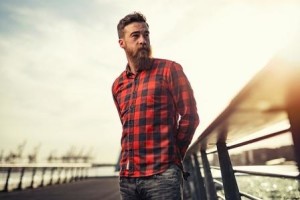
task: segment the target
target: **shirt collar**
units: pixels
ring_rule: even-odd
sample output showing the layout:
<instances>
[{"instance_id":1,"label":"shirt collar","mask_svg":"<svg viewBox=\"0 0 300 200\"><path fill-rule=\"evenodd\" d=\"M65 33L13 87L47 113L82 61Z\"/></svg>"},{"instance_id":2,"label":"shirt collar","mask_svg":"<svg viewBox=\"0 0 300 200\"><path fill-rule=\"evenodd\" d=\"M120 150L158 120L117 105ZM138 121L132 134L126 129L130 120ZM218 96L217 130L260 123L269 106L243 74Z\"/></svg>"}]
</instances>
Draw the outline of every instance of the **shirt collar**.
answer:
<instances>
[{"instance_id":1,"label":"shirt collar","mask_svg":"<svg viewBox=\"0 0 300 200\"><path fill-rule=\"evenodd\" d=\"M134 76L134 75L131 71L128 63L126 66L126 71L125 69L126 75L128 78Z\"/></svg>"}]
</instances>

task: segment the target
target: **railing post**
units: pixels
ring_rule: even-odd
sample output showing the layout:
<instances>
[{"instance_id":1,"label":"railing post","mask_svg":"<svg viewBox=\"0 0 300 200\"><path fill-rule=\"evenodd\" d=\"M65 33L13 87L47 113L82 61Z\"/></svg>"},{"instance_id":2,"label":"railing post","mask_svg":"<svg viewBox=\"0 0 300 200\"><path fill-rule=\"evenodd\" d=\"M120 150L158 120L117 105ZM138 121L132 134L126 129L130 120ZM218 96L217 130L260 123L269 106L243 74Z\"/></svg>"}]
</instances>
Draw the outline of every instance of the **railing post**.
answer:
<instances>
[{"instance_id":1,"label":"railing post","mask_svg":"<svg viewBox=\"0 0 300 200\"><path fill-rule=\"evenodd\" d=\"M225 142L218 142L217 145L218 154L219 158L222 177L224 190L226 199L229 200L241 200L237 183L235 177L234 173L230 159L227 147Z\"/></svg>"},{"instance_id":2,"label":"railing post","mask_svg":"<svg viewBox=\"0 0 300 200\"><path fill-rule=\"evenodd\" d=\"M29 188L34 188L34 180L36 173L36 169L35 166L32 170L32 178L31 183Z\"/></svg>"},{"instance_id":3,"label":"railing post","mask_svg":"<svg viewBox=\"0 0 300 200\"><path fill-rule=\"evenodd\" d=\"M192 198L190 183L189 178L187 178L187 179L184 183L183 187L184 193L184 199L188 199ZM183 166L184 164L184 168L187 172L191 171L191 169L190 164L191 166L191 160L190 156L188 156L184 159Z\"/></svg>"},{"instance_id":4,"label":"railing post","mask_svg":"<svg viewBox=\"0 0 300 200\"><path fill-rule=\"evenodd\" d=\"M54 172L56 168L54 166L52 169L51 167L50 180L50 181L48 185L52 185L53 183L53 178Z\"/></svg>"},{"instance_id":5,"label":"railing post","mask_svg":"<svg viewBox=\"0 0 300 200\"><path fill-rule=\"evenodd\" d=\"M300 71L299 66L295 66L293 71L289 72L291 76L288 85L288 91L286 99L287 99L287 111L290 124L291 127L290 127L294 145L294 150L295 160L297 163L299 173L300 171Z\"/></svg>"},{"instance_id":6,"label":"railing post","mask_svg":"<svg viewBox=\"0 0 300 200\"><path fill-rule=\"evenodd\" d=\"M80 174L80 180L83 180L84 178L84 167L82 167L80 171L81 171Z\"/></svg>"},{"instance_id":7,"label":"railing post","mask_svg":"<svg viewBox=\"0 0 300 200\"><path fill-rule=\"evenodd\" d=\"M201 155L203 166L205 181L206 195L207 193L207 199L212 200L213 200L217 199L217 195L215 186L212 175L209 162L205 150L201 150Z\"/></svg>"},{"instance_id":8,"label":"railing post","mask_svg":"<svg viewBox=\"0 0 300 200\"><path fill-rule=\"evenodd\" d=\"M196 161L192 162L193 170L193 177L195 192L197 199L201 199L200 196L201 196L200 192L200 188L199 179L197 171L197 164L194 162ZM193 156L194 158L194 155Z\"/></svg>"},{"instance_id":9,"label":"railing post","mask_svg":"<svg viewBox=\"0 0 300 200\"><path fill-rule=\"evenodd\" d=\"M190 182L192 187L191 190L191 195L193 200L199 200L200 196L199 198L197 191L196 179L194 175L195 169L194 171L194 166L192 161L192 157L191 159L190 157L189 168L191 171L191 176L192 180Z\"/></svg>"},{"instance_id":10,"label":"railing post","mask_svg":"<svg viewBox=\"0 0 300 200\"><path fill-rule=\"evenodd\" d=\"M80 180L83 180L84 176L84 169L86 168L82 167L81 166L80 175Z\"/></svg>"},{"instance_id":11,"label":"railing post","mask_svg":"<svg viewBox=\"0 0 300 200\"><path fill-rule=\"evenodd\" d=\"M74 176L75 178L74 168L72 168L71 171L71 177L70 182L71 182L75 180Z\"/></svg>"},{"instance_id":12,"label":"railing post","mask_svg":"<svg viewBox=\"0 0 300 200\"><path fill-rule=\"evenodd\" d=\"M65 177L63 183L67 183L68 179L68 177L70 169L69 168L65 168Z\"/></svg>"},{"instance_id":13,"label":"railing post","mask_svg":"<svg viewBox=\"0 0 300 200\"><path fill-rule=\"evenodd\" d=\"M78 181L79 179L80 168L76 167L75 170L75 181Z\"/></svg>"},{"instance_id":14,"label":"railing post","mask_svg":"<svg viewBox=\"0 0 300 200\"><path fill-rule=\"evenodd\" d=\"M58 170L58 178L56 182L56 184L59 184L61 181L61 176L63 168L56 169Z\"/></svg>"},{"instance_id":15,"label":"railing post","mask_svg":"<svg viewBox=\"0 0 300 200\"><path fill-rule=\"evenodd\" d=\"M9 181L12 169L13 168L9 167L7 173L6 181L3 191L6 192L8 191Z\"/></svg>"},{"instance_id":16,"label":"railing post","mask_svg":"<svg viewBox=\"0 0 300 200\"><path fill-rule=\"evenodd\" d=\"M199 193L200 200L207 200L206 191L205 192L204 181L201 173L200 166L196 152L195 154L193 154L194 159L195 167L196 176L198 180L197 181L198 186L198 190L197 190Z\"/></svg>"},{"instance_id":17,"label":"railing post","mask_svg":"<svg viewBox=\"0 0 300 200\"><path fill-rule=\"evenodd\" d=\"M67 168L66 171L66 176L67 174L65 181L65 183L70 182L72 177L72 170L71 172L72 169L71 168Z\"/></svg>"},{"instance_id":18,"label":"railing post","mask_svg":"<svg viewBox=\"0 0 300 200\"><path fill-rule=\"evenodd\" d=\"M89 176L89 168L86 168L85 173L85 178L86 180Z\"/></svg>"},{"instance_id":19,"label":"railing post","mask_svg":"<svg viewBox=\"0 0 300 200\"><path fill-rule=\"evenodd\" d=\"M21 190L22 188L22 182L24 175L25 171L25 167L22 167L21 170L19 183L17 189L17 190Z\"/></svg>"},{"instance_id":20,"label":"railing post","mask_svg":"<svg viewBox=\"0 0 300 200\"><path fill-rule=\"evenodd\" d=\"M46 168L44 167L42 170L42 179L40 185L40 187L43 187L44 185L44 177L46 172Z\"/></svg>"},{"instance_id":21,"label":"railing post","mask_svg":"<svg viewBox=\"0 0 300 200\"><path fill-rule=\"evenodd\" d=\"M78 168L76 166L74 169L74 181L77 181L78 173Z\"/></svg>"}]
</instances>

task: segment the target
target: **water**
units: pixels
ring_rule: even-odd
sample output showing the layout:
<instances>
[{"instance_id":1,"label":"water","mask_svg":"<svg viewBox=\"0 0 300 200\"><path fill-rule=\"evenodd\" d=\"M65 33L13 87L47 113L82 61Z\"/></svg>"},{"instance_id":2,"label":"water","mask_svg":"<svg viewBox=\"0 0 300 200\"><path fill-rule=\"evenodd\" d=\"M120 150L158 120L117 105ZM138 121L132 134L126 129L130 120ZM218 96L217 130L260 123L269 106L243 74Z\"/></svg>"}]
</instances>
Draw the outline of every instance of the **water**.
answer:
<instances>
[{"instance_id":1,"label":"water","mask_svg":"<svg viewBox=\"0 0 300 200\"><path fill-rule=\"evenodd\" d=\"M284 200L288 199L295 200L300 200L300 185L299 180L283 178L276 178L261 176L248 175L237 173L236 178L239 190L241 191L265 200L275 200L273 199ZM269 172L287 175L297 176L299 173L297 167L294 165L275 165L273 166L243 166L235 167L235 169L251 171L256 172L254 171L265 172L265 173ZM213 170L214 177L221 177L220 171ZM219 191L223 195L224 197L224 191ZM246 197L241 199L247 199Z\"/></svg>"},{"instance_id":2,"label":"water","mask_svg":"<svg viewBox=\"0 0 300 200\"><path fill-rule=\"evenodd\" d=\"M299 189L300 185L298 180L279 178L275 178L256 176L238 176L237 179L238 184L240 191L242 191L265 200L282 199L294 199L292 200L300 199L300 194Z\"/></svg>"}]
</instances>

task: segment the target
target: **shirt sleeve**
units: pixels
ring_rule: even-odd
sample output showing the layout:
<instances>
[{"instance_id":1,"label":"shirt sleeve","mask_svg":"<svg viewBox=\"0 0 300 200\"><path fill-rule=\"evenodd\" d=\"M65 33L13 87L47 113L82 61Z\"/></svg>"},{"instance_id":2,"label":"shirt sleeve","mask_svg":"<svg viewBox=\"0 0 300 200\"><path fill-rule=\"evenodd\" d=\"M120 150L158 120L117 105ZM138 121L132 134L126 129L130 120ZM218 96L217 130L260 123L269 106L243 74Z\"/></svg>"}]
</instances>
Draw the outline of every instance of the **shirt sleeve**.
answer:
<instances>
[{"instance_id":1,"label":"shirt sleeve","mask_svg":"<svg viewBox=\"0 0 300 200\"><path fill-rule=\"evenodd\" d=\"M112 95L113 97L114 103L118 112L121 123L122 123L120 109L118 102L116 98L116 94L114 93L116 93L115 89L116 91L115 87L115 83L113 83L111 91L112 91Z\"/></svg>"},{"instance_id":2,"label":"shirt sleeve","mask_svg":"<svg viewBox=\"0 0 300 200\"><path fill-rule=\"evenodd\" d=\"M173 98L179 117L177 132L176 138L177 146L182 160L184 157L187 149L193 137L194 133L196 129L199 124L199 117L197 111L196 102L194 96L193 91L189 82L186 76L183 71L182 66L174 62L170 70L170 75L169 80L170 86L169 90L171 91Z\"/></svg>"}]
</instances>

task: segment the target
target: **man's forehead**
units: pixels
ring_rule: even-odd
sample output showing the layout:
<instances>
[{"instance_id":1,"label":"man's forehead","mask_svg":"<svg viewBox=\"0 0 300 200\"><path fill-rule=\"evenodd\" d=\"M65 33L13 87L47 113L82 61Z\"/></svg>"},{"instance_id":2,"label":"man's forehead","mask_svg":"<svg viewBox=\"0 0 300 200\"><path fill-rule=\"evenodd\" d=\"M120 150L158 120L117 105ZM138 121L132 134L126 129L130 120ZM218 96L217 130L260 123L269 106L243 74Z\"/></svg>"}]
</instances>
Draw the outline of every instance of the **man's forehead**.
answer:
<instances>
[{"instance_id":1,"label":"man's forehead","mask_svg":"<svg viewBox=\"0 0 300 200\"><path fill-rule=\"evenodd\" d=\"M138 31L140 32L144 32L148 31L148 27L146 23L142 22L134 22L128 25L124 28L125 32L131 33L134 32Z\"/></svg>"}]
</instances>

